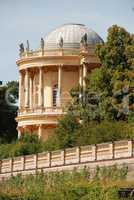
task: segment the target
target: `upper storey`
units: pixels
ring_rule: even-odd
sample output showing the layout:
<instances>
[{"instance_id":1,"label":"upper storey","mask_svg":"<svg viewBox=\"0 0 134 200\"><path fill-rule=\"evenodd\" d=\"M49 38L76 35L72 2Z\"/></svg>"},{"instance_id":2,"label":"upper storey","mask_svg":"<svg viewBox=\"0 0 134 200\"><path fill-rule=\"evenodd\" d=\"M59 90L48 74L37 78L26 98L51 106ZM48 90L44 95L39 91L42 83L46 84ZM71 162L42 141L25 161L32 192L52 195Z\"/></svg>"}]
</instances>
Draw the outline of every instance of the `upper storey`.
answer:
<instances>
[{"instance_id":1,"label":"upper storey","mask_svg":"<svg viewBox=\"0 0 134 200\"><path fill-rule=\"evenodd\" d=\"M63 45L63 48L67 48L71 49L71 48L75 49L79 49L80 47L81 41L83 36L86 34L87 45L95 45L99 43L102 43L103 41L99 35L91 29L82 24L77 24L71 23L69 24L65 24L49 33L45 38L44 42L45 46L44 45L45 49L55 49L60 47L60 45ZM63 44L60 43L63 42Z\"/></svg>"},{"instance_id":2,"label":"upper storey","mask_svg":"<svg viewBox=\"0 0 134 200\"><path fill-rule=\"evenodd\" d=\"M86 26L82 24L78 24L70 23L71 24L66 24L59 27L49 33L45 38L41 38L40 44L40 48L36 50L30 50L29 42L27 41L26 49L23 44L22 42L20 45L20 57L17 61L17 65L18 65L20 70L27 68L40 66L45 66L66 65L79 65L83 62L82 59L85 58L87 63L99 63L99 61L95 53L95 48L96 44L104 43L103 42L103 41L99 35L91 29L87 28Z\"/></svg>"}]
</instances>

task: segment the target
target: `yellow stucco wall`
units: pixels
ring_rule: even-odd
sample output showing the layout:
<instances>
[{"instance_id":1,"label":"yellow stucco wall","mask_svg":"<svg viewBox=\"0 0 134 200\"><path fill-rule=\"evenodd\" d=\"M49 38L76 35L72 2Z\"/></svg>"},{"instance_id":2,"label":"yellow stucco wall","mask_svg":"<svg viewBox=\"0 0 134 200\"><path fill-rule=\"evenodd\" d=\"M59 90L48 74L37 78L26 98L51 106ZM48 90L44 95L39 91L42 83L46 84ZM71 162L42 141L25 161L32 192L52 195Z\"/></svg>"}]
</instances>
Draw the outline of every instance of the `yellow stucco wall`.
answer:
<instances>
[{"instance_id":1,"label":"yellow stucco wall","mask_svg":"<svg viewBox=\"0 0 134 200\"><path fill-rule=\"evenodd\" d=\"M79 75L78 70L76 71L63 71L62 74L62 81L61 94L61 98L62 106L64 106L70 99L70 91L72 88L77 86L78 84L79 79Z\"/></svg>"},{"instance_id":2,"label":"yellow stucco wall","mask_svg":"<svg viewBox=\"0 0 134 200\"><path fill-rule=\"evenodd\" d=\"M49 72L45 72L43 75L44 83L43 82L44 97L44 107L51 107L52 105L52 88L53 88L56 83L57 85L58 77L58 72L54 71L47 71Z\"/></svg>"}]
</instances>

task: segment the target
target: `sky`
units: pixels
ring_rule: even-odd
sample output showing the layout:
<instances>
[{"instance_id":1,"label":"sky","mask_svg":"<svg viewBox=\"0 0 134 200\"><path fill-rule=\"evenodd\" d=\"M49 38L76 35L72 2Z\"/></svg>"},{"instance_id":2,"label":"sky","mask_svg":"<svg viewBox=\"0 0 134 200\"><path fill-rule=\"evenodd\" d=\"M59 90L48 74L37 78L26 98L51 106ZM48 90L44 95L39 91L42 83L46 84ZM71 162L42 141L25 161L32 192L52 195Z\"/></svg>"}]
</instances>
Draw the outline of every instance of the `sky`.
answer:
<instances>
[{"instance_id":1,"label":"sky","mask_svg":"<svg viewBox=\"0 0 134 200\"><path fill-rule=\"evenodd\" d=\"M30 48L34 50L38 48L40 44L40 38L45 36L52 30L63 24L68 23L80 23L84 24L98 33L105 41L107 34L107 29L114 24L121 26L131 33L134 33L134 0L0 0L0 81L5 82L18 79L18 70L16 65L16 61L19 56L19 45L22 41L25 45L27 38L30 43Z\"/></svg>"}]
</instances>

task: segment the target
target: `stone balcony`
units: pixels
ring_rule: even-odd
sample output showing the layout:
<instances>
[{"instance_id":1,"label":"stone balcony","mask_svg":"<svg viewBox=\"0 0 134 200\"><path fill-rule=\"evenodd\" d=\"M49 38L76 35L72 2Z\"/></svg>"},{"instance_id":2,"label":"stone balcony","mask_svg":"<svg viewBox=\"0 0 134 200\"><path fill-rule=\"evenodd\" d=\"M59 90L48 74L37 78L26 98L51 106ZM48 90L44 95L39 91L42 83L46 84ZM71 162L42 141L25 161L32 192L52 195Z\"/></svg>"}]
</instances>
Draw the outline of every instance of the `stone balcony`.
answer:
<instances>
[{"instance_id":1,"label":"stone balcony","mask_svg":"<svg viewBox=\"0 0 134 200\"><path fill-rule=\"evenodd\" d=\"M66 112L65 108L61 107L43 107L41 108L23 108L22 110L22 108L18 110L18 116L31 115L56 115L54 114L58 115L61 115L66 113Z\"/></svg>"}]
</instances>

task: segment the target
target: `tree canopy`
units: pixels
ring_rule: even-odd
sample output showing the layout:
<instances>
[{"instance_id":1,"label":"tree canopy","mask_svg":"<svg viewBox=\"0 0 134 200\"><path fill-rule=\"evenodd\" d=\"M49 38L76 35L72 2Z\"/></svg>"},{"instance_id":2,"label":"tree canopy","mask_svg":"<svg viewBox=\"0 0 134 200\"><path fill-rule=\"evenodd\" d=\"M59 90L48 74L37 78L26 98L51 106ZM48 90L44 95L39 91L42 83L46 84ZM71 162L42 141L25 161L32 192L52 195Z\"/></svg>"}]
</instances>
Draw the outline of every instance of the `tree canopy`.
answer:
<instances>
[{"instance_id":1,"label":"tree canopy","mask_svg":"<svg viewBox=\"0 0 134 200\"><path fill-rule=\"evenodd\" d=\"M10 81L12 82L9 82L5 85L0 86L0 141L3 142L9 142L16 138L17 134L15 118L17 113L17 107L18 91L18 82L14 81Z\"/></svg>"},{"instance_id":2,"label":"tree canopy","mask_svg":"<svg viewBox=\"0 0 134 200\"><path fill-rule=\"evenodd\" d=\"M107 40L104 44L99 44L96 49L96 53L100 60L101 64L101 68L94 69L86 78L86 90L82 94L83 98L80 102L79 95L75 95L74 91L81 91L80 88L73 90L73 95L72 95L74 99L73 104L73 108L75 108L75 111L78 110L82 113L82 118L85 119L85 115L88 121L95 120L99 121L104 119L121 120L128 120L134 111L134 36L129 33L123 28L116 26L118 25L114 25L108 29L108 35Z\"/></svg>"}]
</instances>

